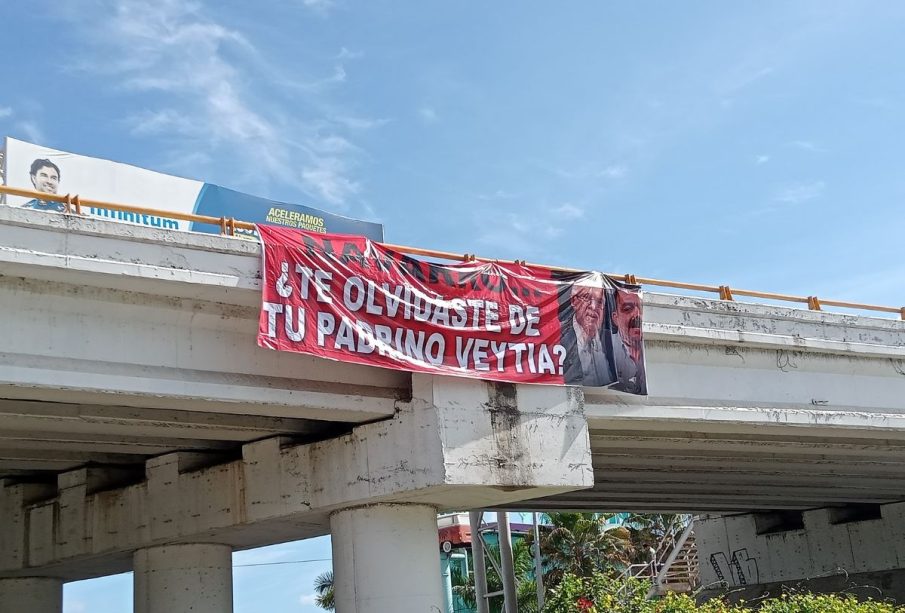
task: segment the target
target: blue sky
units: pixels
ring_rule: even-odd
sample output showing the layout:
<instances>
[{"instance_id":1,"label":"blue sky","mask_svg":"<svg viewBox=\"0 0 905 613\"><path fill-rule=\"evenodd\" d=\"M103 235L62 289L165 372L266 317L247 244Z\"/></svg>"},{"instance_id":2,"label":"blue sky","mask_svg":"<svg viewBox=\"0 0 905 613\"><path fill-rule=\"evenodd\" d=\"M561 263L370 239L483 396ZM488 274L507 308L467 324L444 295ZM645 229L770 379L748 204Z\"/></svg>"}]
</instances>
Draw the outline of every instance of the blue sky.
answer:
<instances>
[{"instance_id":1,"label":"blue sky","mask_svg":"<svg viewBox=\"0 0 905 613\"><path fill-rule=\"evenodd\" d=\"M864 0L796 2L407 2L331 0L238 1L35 0L2 3L4 87L0 95L0 134L203 180L269 197L381 221L391 242L639 275L896 305L904 304L905 264L902 257L905 141L905 78L903 74L905 4ZM268 598L270 611L311 611L302 600L323 563L237 569L237 611L255 611ZM127 611L127 603L105 608L90 599L95 583L67 587L68 611ZM322 542L255 554L293 559L319 558L328 548ZM127 593L128 578L113 578L103 600Z\"/></svg>"}]
</instances>

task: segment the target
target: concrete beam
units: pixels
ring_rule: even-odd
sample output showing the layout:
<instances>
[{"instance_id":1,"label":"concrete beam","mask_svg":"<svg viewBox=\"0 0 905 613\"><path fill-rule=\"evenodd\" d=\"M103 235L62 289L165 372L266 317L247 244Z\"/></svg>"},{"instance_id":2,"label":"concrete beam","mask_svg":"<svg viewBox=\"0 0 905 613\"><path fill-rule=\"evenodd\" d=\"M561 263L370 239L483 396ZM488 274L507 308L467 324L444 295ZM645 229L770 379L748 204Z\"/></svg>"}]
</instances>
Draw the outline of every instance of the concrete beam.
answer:
<instances>
[{"instance_id":1,"label":"concrete beam","mask_svg":"<svg viewBox=\"0 0 905 613\"><path fill-rule=\"evenodd\" d=\"M63 613L63 594L62 581L56 578L46 577L25 577L27 578L0 579L0 612L55 613Z\"/></svg>"},{"instance_id":2,"label":"concrete beam","mask_svg":"<svg viewBox=\"0 0 905 613\"><path fill-rule=\"evenodd\" d=\"M331 424L294 417L276 417L264 415L223 413L205 411L141 408L131 406L66 403L59 402L0 399L0 433L7 435L17 434L30 439L50 438L60 441L59 433L70 437L107 437L116 440L165 440L167 444L190 448L198 441L213 445L221 441L245 442L279 434L303 436L317 435L329 429Z\"/></svg>"},{"instance_id":3,"label":"concrete beam","mask_svg":"<svg viewBox=\"0 0 905 613\"><path fill-rule=\"evenodd\" d=\"M71 285L68 280L54 283L0 276L0 300L17 318L0 321L0 397L58 402L217 412L229 414L360 422L392 416L397 398L409 397L409 376L405 373L330 362L307 356L270 351L256 346L257 309L155 294L129 292Z\"/></svg>"},{"instance_id":4,"label":"concrete beam","mask_svg":"<svg viewBox=\"0 0 905 613\"><path fill-rule=\"evenodd\" d=\"M561 387L499 385L455 378L415 376L414 397L390 420L358 426L348 435L300 446L281 436L245 445L241 460L210 466L208 454L169 454L147 461L143 481L117 488L92 478L93 472L84 470L60 475L58 492L51 498L26 502L17 486L3 488L1 498L19 520L0 526L3 540L19 545L13 549L0 548L0 576L34 575L39 568L71 580L128 570L133 550L176 543L217 542L241 549L327 533L329 513L356 506L379 504L418 504L444 510L482 507L590 487L593 475L580 389Z\"/></svg>"}]
</instances>

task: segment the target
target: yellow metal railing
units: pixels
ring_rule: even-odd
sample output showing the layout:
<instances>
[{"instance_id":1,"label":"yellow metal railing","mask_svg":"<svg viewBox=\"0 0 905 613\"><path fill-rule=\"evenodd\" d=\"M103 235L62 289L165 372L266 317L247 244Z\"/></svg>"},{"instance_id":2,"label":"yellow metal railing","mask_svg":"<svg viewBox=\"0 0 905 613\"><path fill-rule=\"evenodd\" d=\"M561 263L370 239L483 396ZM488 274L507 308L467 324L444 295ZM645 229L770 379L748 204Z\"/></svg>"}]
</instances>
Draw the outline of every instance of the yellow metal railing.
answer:
<instances>
[{"instance_id":1,"label":"yellow metal railing","mask_svg":"<svg viewBox=\"0 0 905 613\"><path fill-rule=\"evenodd\" d=\"M733 301L735 296L742 296L804 304L811 310L820 311L825 306L898 314L905 321L905 307L895 307L819 298L815 296L801 296L733 288L727 285L713 285L682 282L641 277L629 274L610 274L615 278L621 279L628 283L688 290L717 294L721 300ZM230 217L215 217L176 212L82 198L77 195L58 195L0 185L0 193L62 203L66 214L82 215L83 207L91 207L150 215L219 226L221 235L234 235L236 229L254 230L255 224ZM383 243L385 247L407 254L457 261L494 261L504 263L529 264L520 260L505 260L393 244ZM569 272L581 272L577 269L535 264L530 264L554 270Z\"/></svg>"}]
</instances>

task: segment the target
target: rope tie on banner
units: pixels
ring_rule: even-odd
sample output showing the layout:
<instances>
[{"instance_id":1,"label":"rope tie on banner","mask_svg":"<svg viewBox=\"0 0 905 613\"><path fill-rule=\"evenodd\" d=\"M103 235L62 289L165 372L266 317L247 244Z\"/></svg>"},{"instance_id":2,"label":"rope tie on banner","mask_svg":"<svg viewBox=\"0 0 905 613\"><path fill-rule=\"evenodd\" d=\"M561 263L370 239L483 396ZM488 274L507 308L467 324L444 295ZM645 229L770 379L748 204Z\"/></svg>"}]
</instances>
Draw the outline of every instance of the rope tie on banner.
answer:
<instances>
[{"instance_id":1,"label":"rope tie on banner","mask_svg":"<svg viewBox=\"0 0 905 613\"><path fill-rule=\"evenodd\" d=\"M80 198L78 194L76 194L72 199L72 204L74 205L75 209L75 213L78 215L82 215Z\"/></svg>"},{"instance_id":2,"label":"rope tie on banner","mask_svg":"<svg viewBox=\"0 0 905 613\"><path fill-rule=\"evenodd\" d=\"M730 287L726 285L720 285L719 288L719 296L721 300L734 301L734 299Z\"/></svg>"},{"instance_id":3,"label":"rope tie on banner","mask_svg":"<svg viewBox=\"0 0 905 613\"><path fill-rule=\"evenodd\" d=\"M64 198L65 198L64 203L64 209L66 214L71 214L72 201L72 197L71 195L67 193Z\"/></svg>"},{"instance_id":4,"label":"rope tie on banner","mask_svg":"<svg viewBox=\"0 0 905 613\"><path fill-rule=\"evenodd\" d=\"M227 223L228 233L230 236L234 236L235 234L236 221L234 217L230 217Z\"/></svg>"},{"instance_id":5,"label":"rope tie on banner","mask_svg":"<svg viewBox=\"0 0 905 613\"><path fill-rule=\"evenodd\" d=\"M227 234L227 222L225 217L221 217L219 220L220 230L220 234L223 235Z\"/></svg>"},{"instance_id":6,"label":"rope tie on banner","mask_svg":"<svg viewBox=\"0 0 905 613\"><path fill-rule=\"evenodd\" d=\"M635 275L633 274L625 274L624 277L624 281L626 284L633 285L638 285L637 279Z\"/></svg>"},{"instance_id":7,"label":"rope tie on banner","mask_svg":"<svg viewBox=\"0 0 905 613\"><path fill-rule=\"evenodd\" d=\"M809 296L807 299L808 309L816 311L821 311L821 305L819 299L815 296Z\"/></svg>"},{"instance_id":8,"label":"rope tie on banner","mask_svg":"<svg viewBox=\"0 0 905 613\"><path fill-rule=\"evenodd\" d=\"M900 310L900 316L903 321L905 321L905 307L902 307Z\"/></svg>"}]
</instances>

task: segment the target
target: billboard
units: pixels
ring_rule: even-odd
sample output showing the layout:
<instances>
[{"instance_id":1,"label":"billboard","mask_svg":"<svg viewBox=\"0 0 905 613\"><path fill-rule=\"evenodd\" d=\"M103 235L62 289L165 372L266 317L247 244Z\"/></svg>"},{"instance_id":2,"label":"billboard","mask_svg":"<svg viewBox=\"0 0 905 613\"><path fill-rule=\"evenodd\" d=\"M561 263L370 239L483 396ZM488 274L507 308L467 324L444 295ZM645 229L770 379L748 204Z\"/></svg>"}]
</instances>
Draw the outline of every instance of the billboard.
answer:
<instances>
[{"instance_id":1,"label":"billboard","mask_svg":"<svg viewBox=\"0 0 905 613\"><path fill-rule=\"evenodd\" d=\"M639 287L621 283L598 272L567 273L519 263L479 262L444 264L417 259L358 236L314 233L276 226L258 226L263 245L263 292L257 344L270 349L307 354L334 360L418 372L460 376L503 382L608 387L635 394L648 393L642 334L642 295Z\"/></svg>"},{"instance_id":2,"label":"billboard","mask_svg":"<svg viewBox=\"0 0 905 613\"><path fill-rule=\"evenodd\" d=\"M202 182L157 172L122 163L65 152L6 137L2 174L8 186L55 194L75 194L94 200L169 211L218 217L233 217L241 221L271 223L313 231L361 234L375 241L383 241L383 228L381 224L357 220L301 205L277 202ZM154 215L142 214L97 207L83 207L83 214L129 223L176 230L219 233L219 227ZM5 195L5 203L12 206L49 211L64 211L62 203L10 195ZM253 232L236 230L249 238L256 238Z\"/></svg>"}]
</instances>

